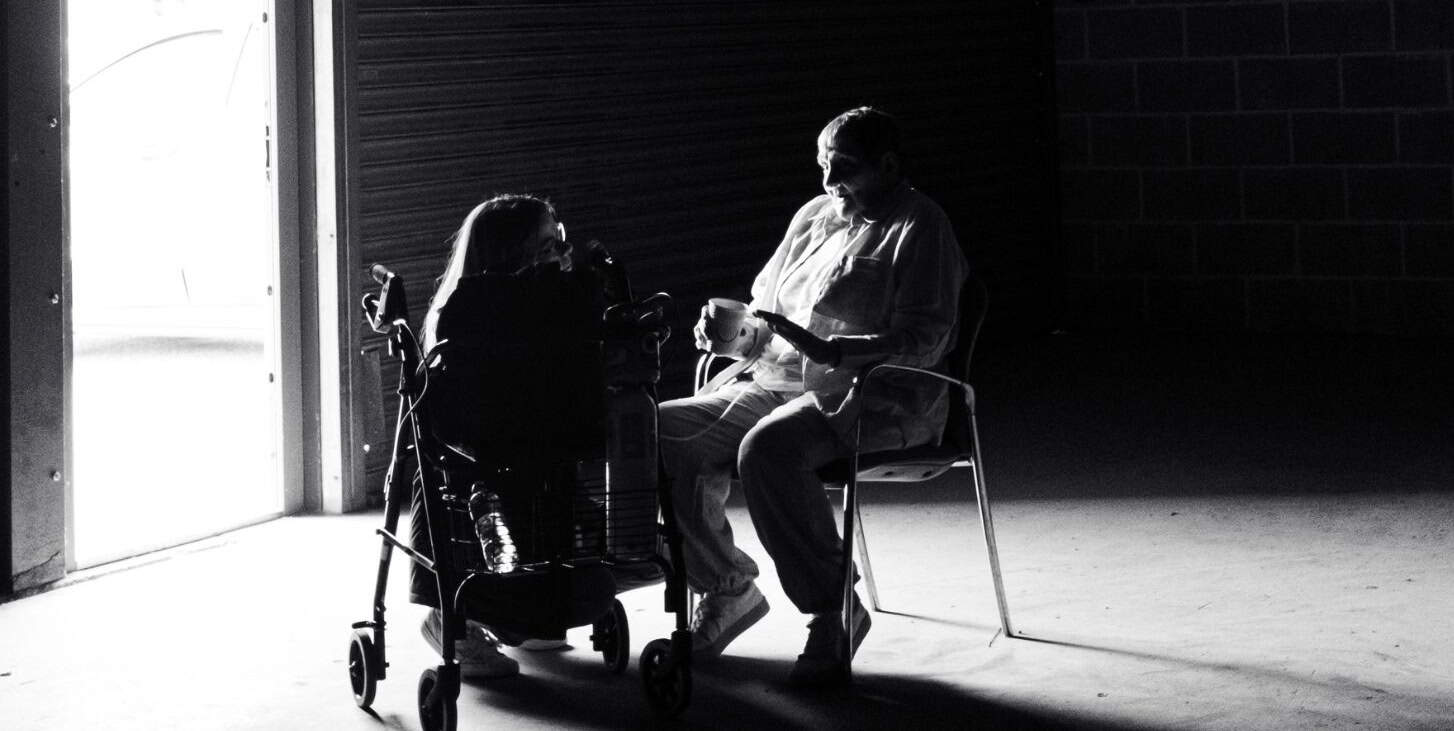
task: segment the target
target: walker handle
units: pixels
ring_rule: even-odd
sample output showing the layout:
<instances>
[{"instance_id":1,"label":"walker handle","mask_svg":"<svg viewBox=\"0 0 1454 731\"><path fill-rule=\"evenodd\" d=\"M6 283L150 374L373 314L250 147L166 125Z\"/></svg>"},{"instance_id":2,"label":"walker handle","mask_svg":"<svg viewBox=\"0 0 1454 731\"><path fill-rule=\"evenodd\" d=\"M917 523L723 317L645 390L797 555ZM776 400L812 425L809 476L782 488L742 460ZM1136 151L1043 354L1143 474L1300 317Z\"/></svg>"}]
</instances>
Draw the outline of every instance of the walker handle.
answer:
<instances>
[{"instance_id":1,"label":"walker handle","mask_svg":"<svg viewBox=\"0 0 1454 731\"><path fill-rule=\"evenodd\" d=\"M634 309L639 313L636 318L637 324L644 324L654 321L660 321L664 315L664 307L672 301L670 295L664 292L658 292L635 304Z\"/></svg>"},{"instance_id":2,"label":"walker handle","mask_svg":"<svg viewBox=\"0 0 1454 731\"><path fill-rule=\"evenodd\" d=\"M381 285L385 284L386 280L393 276L393 273L387 268L381 264L376 263L370 267L370 274L376 283Z\"/></svg>"}]
</instances>

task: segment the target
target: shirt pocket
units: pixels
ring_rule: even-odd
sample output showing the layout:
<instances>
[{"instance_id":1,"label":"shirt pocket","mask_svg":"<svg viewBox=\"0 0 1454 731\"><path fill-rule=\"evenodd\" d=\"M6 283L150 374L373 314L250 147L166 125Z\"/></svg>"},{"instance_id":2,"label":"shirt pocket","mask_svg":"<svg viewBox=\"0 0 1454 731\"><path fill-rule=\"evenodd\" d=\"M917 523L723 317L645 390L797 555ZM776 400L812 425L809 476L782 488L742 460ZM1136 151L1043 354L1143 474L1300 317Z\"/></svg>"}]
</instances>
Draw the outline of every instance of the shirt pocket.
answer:
<instances>
[{"instance_id":1,"label":"shirt pocket","mask_svg":"<svg viewBox=\"0 0 1454 731\"><path fill-rule=\"evenodd\" d=\"M819 313L858 327L872 327L881 319L887 297L888 265L884 260L868 257L853 256L846 260L840 272L826 283L822 294L814 308Z\"/></svg>"}]
</instances>

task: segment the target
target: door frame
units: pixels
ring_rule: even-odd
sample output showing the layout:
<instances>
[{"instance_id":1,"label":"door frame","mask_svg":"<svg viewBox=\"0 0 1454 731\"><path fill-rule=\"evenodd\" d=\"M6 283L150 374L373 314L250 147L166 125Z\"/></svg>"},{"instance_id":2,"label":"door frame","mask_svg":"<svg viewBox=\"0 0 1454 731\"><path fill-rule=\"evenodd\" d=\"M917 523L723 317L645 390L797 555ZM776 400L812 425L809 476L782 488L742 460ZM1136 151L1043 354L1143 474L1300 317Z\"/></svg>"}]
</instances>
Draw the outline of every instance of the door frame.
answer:
<instances>
[{"instance_id":1,"label":"door frame","mask_svg":"<svg viewBox=\"0 0 1454 731\"><path fill-rule=\"evenodd\" d=\"M65 575L65 485L69 478L64 417L68 365L65 313L68 309L64 267L64 159L67 109L65 89L64 10L60 3L5 3L0 9L3 27L3 69L6 172L4 203L7 319L5 325L4 384L9 395L4 428L7 446L3 541L4 549L3 593L20 592L47 584Z\"/></svg>"},{"instance_id":2,"label":"door frame","mask_svg":"<svg viewBox=\"0 0 1454 731\"><path fill-rule=\"evenodd\" d=\"M272 81L271 117L265 120L268 150L271 208L273 213L271 279L268 285L273 341L264 347L270 383L270 410L276 424L272 446L278 451L273 473L282 492L282 515L292 514L304 509L304 465L302 364L303 322L300 311L300 230L297 87L298 69L295 13L291 3L274 0L255 0L257 13L268 31L267 62ZM71 393L73 356L70 329L69 235L65 237L66 286L65 329L65 459L67 475L73 472L74 457L72 433L74 404ZM65 481L65 571L76 571L73 483L68 477ZM67 35L61 34L60 52L64 60ZM69 214L69 195L67 190L67 219ZM260 522L277 516L262 516Z\"/></svg>"},{"instance_id":3,"label":"door frame","mask_svg":"<svg viewBox=\"0 0 1454 731\"><path fill-rule=\"evenodd\" d=\"M3 257L7 270L0 293L7 303L8 317L0 326L7 347L0 357L0 380L10 396L0 432L5 443L3 488L0 492L0 598L24 595L61 579L74 565L71 515L71 405L72 349L69 333L70 294L66 175L68 117L65 2L53 3L5 3L0 9L0 95L4 99L0 121L7 157L5 195L0 196L0 227L5 230ZM269 153L273 166L277 250L274 296L277 323L276 392L280 422L279 461L285 515L308 509L308 476L317 474L317 403L303 377L319 322L309 311L311 266L301 242L311 240L314 190L312 160L311 4L261 0L271 31L275 97Z\"/></svg>"},{"instance_id":4,"label":"door frame","mask_svg":"<svg viewBox=\"0 0 1454 731\"><path fill-rule=\"evenodd\" d=\"M313 70L314 142L316 194L312 216L316 226L316 263L312 285L316 288L317 332L309 344L317 347L318 430L318 491L318 510L327 514L341 514L367 508L365 440L369 411L362 399L378 390L376 383L366 383L369 369L365 367L358 299L366 284L361 245L356 236L358 182L356 173L357 140L356 111L356 3L349 0L316 0L312 6Z\"/></svg>"}]
</instances>

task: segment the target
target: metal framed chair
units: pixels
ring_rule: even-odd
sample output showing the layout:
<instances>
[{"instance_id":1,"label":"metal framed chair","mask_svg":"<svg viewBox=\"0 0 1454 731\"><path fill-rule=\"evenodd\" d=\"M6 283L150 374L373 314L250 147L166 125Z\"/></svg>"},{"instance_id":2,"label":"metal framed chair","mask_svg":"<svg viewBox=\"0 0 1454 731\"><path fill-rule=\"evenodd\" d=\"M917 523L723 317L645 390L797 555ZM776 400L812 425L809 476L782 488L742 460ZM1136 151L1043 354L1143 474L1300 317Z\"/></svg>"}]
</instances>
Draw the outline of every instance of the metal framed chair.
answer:
<instances>
[{"instance_id":1,"label":"metal framed chair","mask_svg":"<svg viewBox=\"0 0 1454 731\"><path fill-rule=\"evenodd\" d=\"M874 578L858 501L859 483L884 482L926 482L954 468L971 468L979 515L996 596L1001 628L1006 637L1015 637L1011 623L998 558L990 501L985 483L976 418L975 392L968 378L976 343L988 308L988 292L982 281L972 275L962 286L959 307L959 339L947 359L947 374L918 368L880 363L866 368L856 377L854 389L871 389L876 378L894 371L944 381L960 398L952 399L942 442L903 450L862 453L856 444L852 455L819 468L818 475L829 489L842 489L843 532L842 553L844 558L843 607L845 671L851 674L851 639L854 633L852 599L854 580L853 548L856 542L870 606L874 611L882 611ZM713 369L712 360L726 360L705 353L698 362L695 386L700 390Z\"/></svg>"},{"instance_id":2,"label":"metal framed chair","mask_svg":"<svg viewBox=\"0 0 1454 731\"><path fill-rule=\"evenodd\" d=\"M854 580L853 548L856 541L871 609L881 612L858 501L859 483L884 482L922 482L931 480L954 468L968 467L972 471L977 505L999 612L1001 629L1007 637L1014 637L998 559L990 502L985 482L975 410L975 392L968 380L974 349L988 306L988 293L982 281L970 276L961 289L959 340L947 360L949 374L893 364L873 364L857 376L854 389L872 389L875 379L891 372L941 380L962 397L952 401L941 445L920 446L902 450L862 453L857 442L862 426L855 427L855 449L850 457L832 462L817 471L825 484L843 489L843 606L845 671L851 673L851 639L854 634L852 600Z\"/></svg>"}]
</instances>

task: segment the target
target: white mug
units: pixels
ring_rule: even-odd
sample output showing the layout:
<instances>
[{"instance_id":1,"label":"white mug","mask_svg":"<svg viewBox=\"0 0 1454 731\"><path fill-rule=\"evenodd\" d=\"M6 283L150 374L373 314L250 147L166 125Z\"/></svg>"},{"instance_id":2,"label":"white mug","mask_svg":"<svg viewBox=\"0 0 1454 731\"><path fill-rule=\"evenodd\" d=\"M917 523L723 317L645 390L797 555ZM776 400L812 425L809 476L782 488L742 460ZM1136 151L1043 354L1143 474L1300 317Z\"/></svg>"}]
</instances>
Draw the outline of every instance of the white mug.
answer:
<instances>
[{"instance_id":1,"label":"white mug","mask_svg":"<svg viewBox=\"0 0 1454 731\"><path fill-rule=\"evenodd\" d=\"M727 298L713 298L708 301L705 328L712 352L718 354L726 354L731 352L736 341L747 334L746 319L749 307L745 303Z\"/></svg>"}]
</instances>

